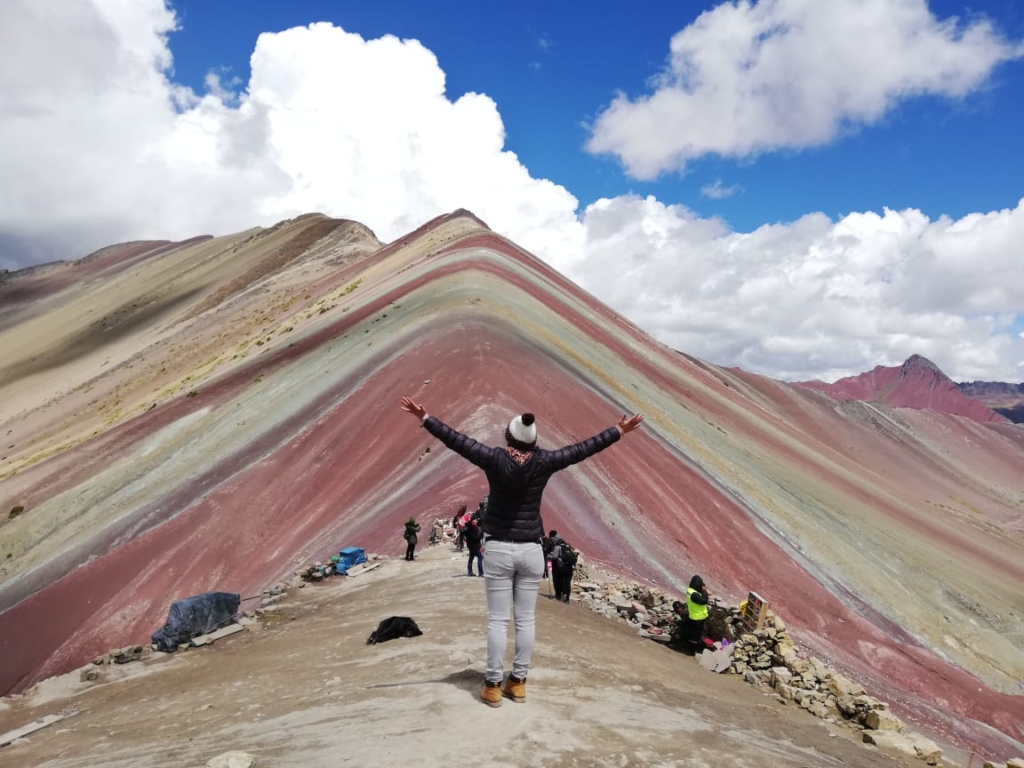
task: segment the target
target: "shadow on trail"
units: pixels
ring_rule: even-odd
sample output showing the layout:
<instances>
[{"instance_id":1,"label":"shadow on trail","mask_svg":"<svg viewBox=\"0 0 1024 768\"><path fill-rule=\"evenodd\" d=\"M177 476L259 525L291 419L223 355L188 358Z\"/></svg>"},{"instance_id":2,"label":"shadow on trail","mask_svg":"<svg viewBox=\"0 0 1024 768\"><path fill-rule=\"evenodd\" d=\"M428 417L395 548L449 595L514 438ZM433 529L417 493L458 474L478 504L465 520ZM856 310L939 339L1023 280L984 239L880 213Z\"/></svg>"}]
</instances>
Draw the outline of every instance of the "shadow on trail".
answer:
<instances>
[{"instance_id":1,"label":"shadow on trail","mask_svg":"<svg viewBox=\"0 0 1024 768\"><path fill-rule=\"evenodd\" d=\"M391 683L382 683L363 686L367 689L394 688L405 686L416 685L446 684L476 694L480 688L482 677L482 672L471 669L467 669L455 672L441 678L418 680L409 680Z\"/></svg>"}]
</instances>

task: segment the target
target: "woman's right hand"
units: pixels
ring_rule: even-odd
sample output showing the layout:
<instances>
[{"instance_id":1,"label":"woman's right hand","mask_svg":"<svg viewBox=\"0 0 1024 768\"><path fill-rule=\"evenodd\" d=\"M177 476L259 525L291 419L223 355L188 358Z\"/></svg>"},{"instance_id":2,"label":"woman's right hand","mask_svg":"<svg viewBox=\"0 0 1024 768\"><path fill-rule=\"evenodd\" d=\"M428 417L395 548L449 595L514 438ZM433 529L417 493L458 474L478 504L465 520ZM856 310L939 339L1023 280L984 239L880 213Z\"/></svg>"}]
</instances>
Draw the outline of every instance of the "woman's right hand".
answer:
<instances>
[{"instance_id":1,"label":"woman's right hand","mask_svg":"<svg viewBox=\"0 0 1024 768\"><path fill-rule=\"evenodd\" d=\"M624 414L619 421L617 426L622 434L624 435L636 429L640 426L644 419L642 415L638 413L633 415L632 417L628 417Z\"/></svg>"},{"instance_id":2,"label":"woman's right hand","mask_svg":"<svg viewBox=\"0 0 1024 768\"><path fill-rule=\"evenodd\" d=\"M418 419L423 420L427 414L426 409L421 405L413 401L407 397L401 397L400 404L401 409L417 417Z\"/></svg>"}]
</instances>

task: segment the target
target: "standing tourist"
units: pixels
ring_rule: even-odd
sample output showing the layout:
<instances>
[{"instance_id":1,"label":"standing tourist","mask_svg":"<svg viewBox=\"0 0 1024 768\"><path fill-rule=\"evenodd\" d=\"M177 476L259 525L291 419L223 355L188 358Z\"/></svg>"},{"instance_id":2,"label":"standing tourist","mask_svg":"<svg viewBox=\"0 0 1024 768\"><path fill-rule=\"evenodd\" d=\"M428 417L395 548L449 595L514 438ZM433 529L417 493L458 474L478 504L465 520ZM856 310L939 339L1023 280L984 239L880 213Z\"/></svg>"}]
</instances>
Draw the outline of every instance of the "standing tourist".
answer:
<instances>
[{"instance_id":1,"label":"standing tourist","mask_svg":"<svg viewBox=\"0 0 1024 768\"><path fill-rule=\"evenodd\" d=\"M556 534L553 538L551 554L552 578L556 599L566 603L570 602L571 584L578 557L577 551L561 537Z\"/></svg>"},{"instance_id":2,"label":"standing tourist","mask_svg":"<svg viewBox=\"0 0 1024 768\"><path fill-rule=\"evenodd\" d=\"M407 548L405 558L406 561L413 561L416 546L418 538L417 535L420 530L420 526L417 522L414 517L410 517L405 524L404 538L407 543Z\"/></svg>"},{"instance_id":3,"label":"standing tourist","mask_svg":"<svg viewBox=\"0 0 1024 768\"><path fill-rule=\"evenodd\" d=\"M544 557L540 543L544 531L541 516L541 501L544 488L553 474L600 452L640 426L643 420L642 415L622 416L617 425L579 443L551 451L537 448L537 431L534 414L526 413L511 419L505 429L505 446L490 447L476 441L429 415L423 405L403 396L400 407L421 421L423 427L446 446L484 471L489 484L488 509L482 526L486 551L484 569L488 610L487 663L481 699L491 707L501 706L503 696L518 702L526 701L526 681L535 641L535 610L539 586L544 570ZM502 688L504 655L506 649L508 621L513 610L515 625L515 654L511 673Z\"/></svg>"},{"instance_id":4,"label":"standing tourist","mask_svg":"<svg viewBox=\"0 0 1024 768\"><path fill-rule=\"evenodd\" d=\"M477 575L483 578L483 558L481 550L483 543L483 533L479 518L475 513L471 518L465 529L465 539L469 554L467 568L468 566L468 576L474 577L473 566L475 558L477 562Z\"/></svg>"},{"instance_id":5,"label":"standing tourist","mask_svg":"<svg viewBox=\"0 0 1024 768\"><path fill-rule=\"evenodd\" d=\"M695 654L703 650L704 627L709 614L708 604L709 596L702 577L694 574L687 589L687 607L688 617L686 627L686 640L689 647L689 651Z\"/></svg>"}]
</instances>

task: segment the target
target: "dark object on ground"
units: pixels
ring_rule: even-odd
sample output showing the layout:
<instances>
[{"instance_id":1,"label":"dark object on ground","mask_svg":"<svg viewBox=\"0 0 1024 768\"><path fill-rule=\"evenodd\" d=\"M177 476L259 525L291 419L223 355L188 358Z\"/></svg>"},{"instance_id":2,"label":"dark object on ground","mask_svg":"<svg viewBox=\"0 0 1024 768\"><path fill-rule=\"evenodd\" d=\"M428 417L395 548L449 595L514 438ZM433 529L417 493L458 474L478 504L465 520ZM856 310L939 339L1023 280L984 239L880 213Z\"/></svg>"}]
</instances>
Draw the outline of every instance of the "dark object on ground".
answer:
<instances>
[{"instance_id":1,"label":"dark object on ground","mask_svg":"<svg viewBox=\"0 0 1024 768\"><path fill-rule=\"evenodd\" d=\"M706 622L706 627L705 634L709 637L715 640L726 638L733 642L736 638L735 634L731 629L727 620L729 616L729 612L727 608L719 604L716 598L711 598L708 606L709 612L709 616Z\"/></svg>"},{"instance_id":2,"label":"dark object on ground","mask_svg":"<svg viewBox=\"0 0 1024 768\"><path fill-rule=\"evenodd\" d=\"M402 637L415 637L423 634L413 619L406 617L392 616L380 622L377 628L369 637L365 643L370 644L375 644Z\"/></svg>"},{"instance_id":3,"label":"dark object on ground","mask_svg":"<svg viewBox=\"0 0 1024 768\"><path fill-rule=\"evenodd\" d=\"M208 592L176 601L170 607L167 622L164 627L153 634L150 638L160 651L169 652L175 651L181 643L187 642L194 637L211 632L233 621L237 615L241 600L239 593Z\"/></svg>"}]
</instances>

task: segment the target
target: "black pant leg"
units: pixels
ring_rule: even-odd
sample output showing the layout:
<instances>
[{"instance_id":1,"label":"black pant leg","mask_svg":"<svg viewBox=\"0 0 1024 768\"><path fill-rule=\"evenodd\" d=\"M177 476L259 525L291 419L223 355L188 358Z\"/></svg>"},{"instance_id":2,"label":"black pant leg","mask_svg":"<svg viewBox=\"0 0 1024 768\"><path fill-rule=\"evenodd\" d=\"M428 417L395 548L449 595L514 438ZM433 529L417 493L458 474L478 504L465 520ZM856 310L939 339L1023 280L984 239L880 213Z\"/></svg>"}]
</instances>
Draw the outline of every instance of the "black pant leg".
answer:
<instances>
[{"instance_id":1,"label":"black pant leg","mask_svg":"<svg viewBox=\"0 0 1024 768\"><path fill-rule=\"evenodd\" d=\"M703 640L705 620L698 620L688 619L688 625L687 629L688 635L688 641L691 649L695 654L700 653L703 649Z\"/></svg>"},{"instance_id":2,"label":"black pant leg","mask_svg":"<svg viewBox=\"0 0 1024 768\"><path fill-rule=\"evenodd\" d=\"M568 596L569 592L571 577L571 573L567 573L559 569L553 569L552 576L556 597L560 599Z\"/></svg>"}]
</instances>

